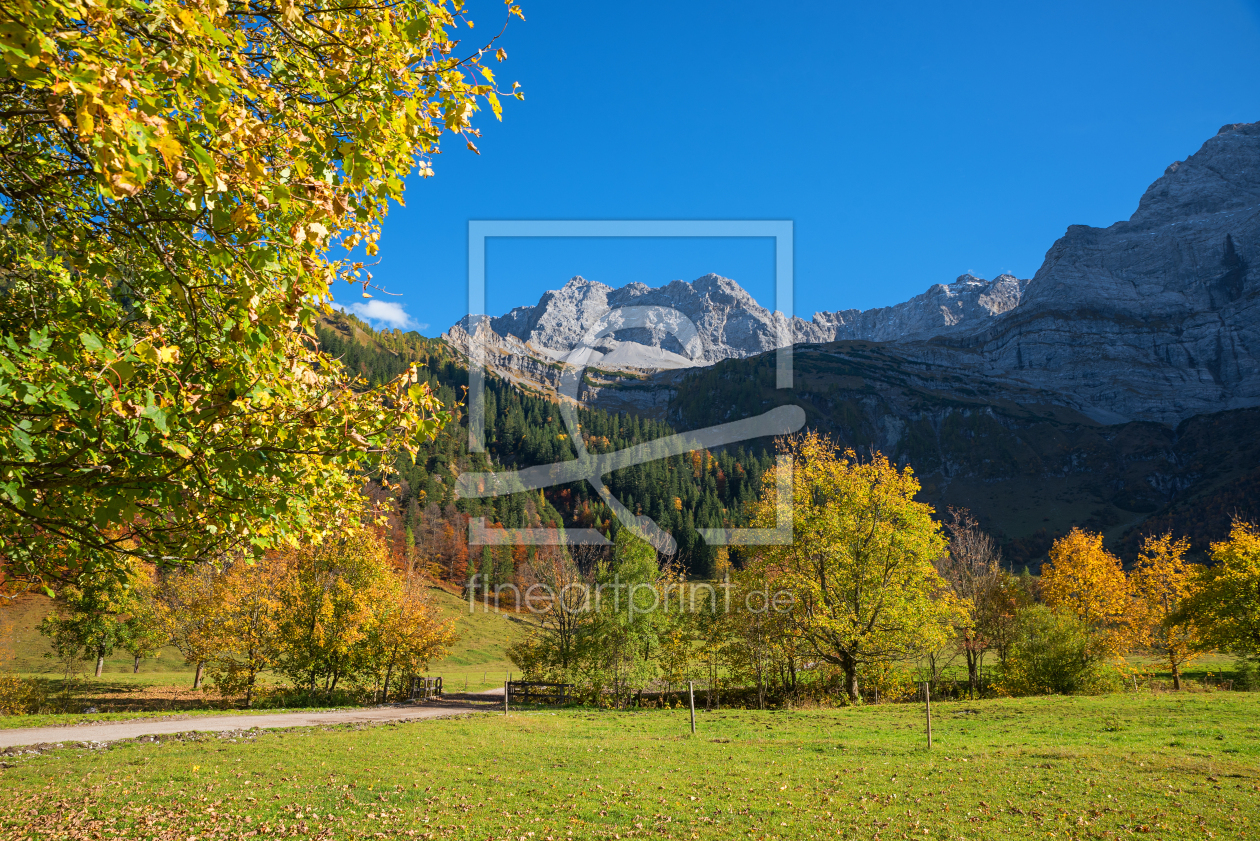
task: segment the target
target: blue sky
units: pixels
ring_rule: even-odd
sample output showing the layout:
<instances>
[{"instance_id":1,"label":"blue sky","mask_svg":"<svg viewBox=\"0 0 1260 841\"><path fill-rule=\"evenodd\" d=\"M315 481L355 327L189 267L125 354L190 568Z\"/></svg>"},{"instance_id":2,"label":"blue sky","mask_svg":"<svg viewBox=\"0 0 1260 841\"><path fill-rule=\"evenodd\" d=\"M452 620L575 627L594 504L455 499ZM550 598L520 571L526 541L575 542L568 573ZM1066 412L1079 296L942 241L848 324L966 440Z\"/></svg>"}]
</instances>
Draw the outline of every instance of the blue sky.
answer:
<instances>
[{"instance_id":1,"label":"blue sky","mask_svg":"<svg viewBox=\"0 0 1260 841\"><path fill-rule=\"evenodd\" d=\"M390 211L374 276L392 295L363 301L354 287L335 289L340 304L374 305L381 326L406 325L435 336L465 314L468 219L794 219L795 313L894 304L968 271L986 278L1004 272L1030 278L1068 224L1108 225L1131 215L1143 190L1171 163L1189 156L1224 123L1260 121L1260 0L918 3L574 2L521 0L527 22L514 19L502 41L509 59L495 68L501 82L520 81L526 101L507 101L501 125L484 112L479 157L449 141L430 178L410 180L406 207ZM654 286L714 271L740 281L764 306L773 304L773 248L770 240L501 240L491 240L487 257L487 309L497 316L578 274L616 286L636 280ZM498 30L505 9L499 2L472 3L479 38Z\"/></svg>"}]
</instances>

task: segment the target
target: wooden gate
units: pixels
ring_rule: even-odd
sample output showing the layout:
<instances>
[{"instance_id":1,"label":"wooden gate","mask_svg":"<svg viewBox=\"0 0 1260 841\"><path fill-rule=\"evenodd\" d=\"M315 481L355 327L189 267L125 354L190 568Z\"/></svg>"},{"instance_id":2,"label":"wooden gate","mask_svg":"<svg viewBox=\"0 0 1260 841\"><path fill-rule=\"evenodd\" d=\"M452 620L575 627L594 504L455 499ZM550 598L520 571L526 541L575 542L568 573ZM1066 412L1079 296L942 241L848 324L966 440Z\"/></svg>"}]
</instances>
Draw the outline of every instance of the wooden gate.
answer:
<instances>
[{"instance_id":1,"label":"wooden gate","mask_svg":"<svg viewBox=\"0 0 1260 841\"><path fill-rule=\"evenodd\" d=\"M443 697L443 682L442 677L415 676L412 680L410 696L411 701Z\"/></svg>"}]
</instances>

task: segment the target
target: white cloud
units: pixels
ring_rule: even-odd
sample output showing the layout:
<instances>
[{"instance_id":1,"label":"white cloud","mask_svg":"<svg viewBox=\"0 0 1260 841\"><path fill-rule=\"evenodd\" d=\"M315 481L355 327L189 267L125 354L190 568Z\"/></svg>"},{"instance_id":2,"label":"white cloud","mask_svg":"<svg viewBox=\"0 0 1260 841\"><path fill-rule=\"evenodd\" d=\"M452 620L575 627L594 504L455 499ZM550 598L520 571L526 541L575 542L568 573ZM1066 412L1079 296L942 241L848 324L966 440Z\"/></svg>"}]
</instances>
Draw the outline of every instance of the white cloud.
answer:
<instances>
[{"instance_id":1,"label":"white cloud","mask_svg":"<svg viewBox=\"0 0 1260 841\"><path fill-rule=\"evenodd\" d=\"M369 322L374 326L416 330L428 329L429 324L416 322L405 311L400 303L374 299L364 302L355 302L348 305L334 304L336 308L353 314Z\"/></svg>"}]
</instances>

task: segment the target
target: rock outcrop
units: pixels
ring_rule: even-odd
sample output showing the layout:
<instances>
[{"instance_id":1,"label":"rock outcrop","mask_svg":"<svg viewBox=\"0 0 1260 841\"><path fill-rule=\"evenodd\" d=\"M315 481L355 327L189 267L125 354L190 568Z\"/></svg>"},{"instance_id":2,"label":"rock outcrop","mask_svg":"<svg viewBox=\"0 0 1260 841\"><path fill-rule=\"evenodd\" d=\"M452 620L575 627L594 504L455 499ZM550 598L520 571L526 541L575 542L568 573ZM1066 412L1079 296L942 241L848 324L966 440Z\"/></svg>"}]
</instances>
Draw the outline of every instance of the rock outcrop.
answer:
<instances>
[{"instance_id":1,"label":"rock outcrop","mask_svg":"<svg viewBox=\"0 0 1260 841\"><path fill-rule=\"evenodd\" d=\"M976 333L993 318L1009 311L1018 305L1029 282L1009 275L1002 275L990 281L967 274L959 277L951 285L937 284L926 292L900 304L861 311L855 309L816 313L811 322L797 321L795 332L797 342L827 342L839 340L857 340L882 342L924 340L939 336Z\"/></svg>"},{"instance_id":2,"label":"rock outcrop","mask_svg":"<svg viewBox=\"0 0 1260 841\"><path fill-rule=\"evenodd\" d=\"M1260 123L1228 125L1186 161L1174 163L1144 193L1132 218L1103 229L1074 225L1055 243L1016 306L971 335L936 340L943 352L915 351L915 356L975 367L986 375L1056 392L1096 420L1111 422L1139 419L1173 423L1198 414L1260 405L1260 271L1255 268L1260 249Z\"/></svg>"}]
</instances>

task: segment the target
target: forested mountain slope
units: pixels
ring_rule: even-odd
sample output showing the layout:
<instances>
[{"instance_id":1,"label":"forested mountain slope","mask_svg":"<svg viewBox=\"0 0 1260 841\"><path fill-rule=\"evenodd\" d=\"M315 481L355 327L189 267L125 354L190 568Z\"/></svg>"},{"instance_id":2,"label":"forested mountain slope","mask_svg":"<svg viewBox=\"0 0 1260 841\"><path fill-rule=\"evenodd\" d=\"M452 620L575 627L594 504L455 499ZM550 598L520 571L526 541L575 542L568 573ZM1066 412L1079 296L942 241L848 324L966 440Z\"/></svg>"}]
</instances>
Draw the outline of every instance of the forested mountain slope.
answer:
<instances>
[{"instance_id":1,"label":"forested mountain slope","mask_svg":"<svg viewBox=\"0 0 1260 841\"><path fill-rule=\"evenodd\" d=\"M456 418L412 464L404 457L397 465L401 482L396 529L405 551L416 551L437 562L435 572L458 584L476 571L506 581L512 550L472 548L472 557L467 556L467 518L480 517L510 529L554 525L599 529L611 537L619 527L611 511L585 482L489 499L454 499L454 480L462 471L518 468L572 459L577 457L554 401L529 394L491 375L486 380L487 454L469 454L466 412L456 411ZM609 488L630 510L647 515L672 534L679 547L677 560L691 575L710 575L716 553L697 536L696 528L741 525L742 507L757 495L761 477L773 462L763 446L753 451L737 448L724 451L688 453L624 469L604 478ZM467 384L467 371L447 343L400 331L376 331L354 317L338 314L316 329L322 347L372 383L394 378L414 364L446 406L460 407ZM596 409L581 409L578 416L588 449L597 452L613 451L674 433L666 422Z\"/></svg>"},{"instance_id":2,"label":"forested mountain slope","mask_svg":"<svg viewBox=\"0 0 1260 841\"><path fill-rule=\"evenodd\" d=\"M1260 518L1260 409L1243 409L1193 417L1174 427L1143 421L1104 426L1033 391L1019 392L957 370L902 357L896 346L861 341L796 347L794 390L775 389L773 353L677 374L665 420L584 408L579 413L589 449L611 451L670 433L748 417L789 402L806 409L809 424L864 454L876 449L913 468L923 484L922 498L942 512L949 506L967 507L1000 538L1008 565L1038 567L1054 538L1076 525L1102 531L1127 562L1134 560L1142 534L1165 529L1190 537L1198 554L1226 535L1232 516ZM420 545L426 556L442 558L442 575L457 582L480 570L502 578L511 554L466 547L468 516L513 528L554 523L616 532L616 520L585 483L488 500L454 500L453 481L460 471L517 468L575 457L555 403L491 376L487 380L487 455L468 455L466 417L461 413L413 465L401 462L400 539ZM609 487L626 506L655 518L680 545L679 561L694 575L707 575L715 556L694 529L737 524L771 462L767 442L752 442L747 449L680 456L624 470L608 478ZM414 361L448 406L461 402L468 373L449 344L410 333L374 331L351 317L341 316L320 329L320 342L371 381L396 376Z\"/></svg>"},{"instance_id":3,"label":"forested mountain slope","mask_svg":"<svg viewBox=\"0 0 1260 841\"><path fill-rule=\"evenodd\" d=\"M1198 553L1227 535L1232 515L1260 519L1260 503L1253 491L1260 487L1260 409L1240 409L1192 417L1173 427L1145 420L1107 426L1048 400L1040 392L1013 393L1008 386L904 356L896 345L854 342L796 347L794 390L774 388L774 354L727 362L685 374L675 389L667 418L677 427L689 429L753 415L787 402L805 408L808 426L823 430L860 452L878 450L898 462L911 465L923 484L922 498L941 510L950 505L968 508L1002 539L1008 563L1038 565L1054 537L1078 526L1103 531L1128 563L1135 559L1140 536L1155 528L1191 537Z\"/></svg>"}]
</instances>

